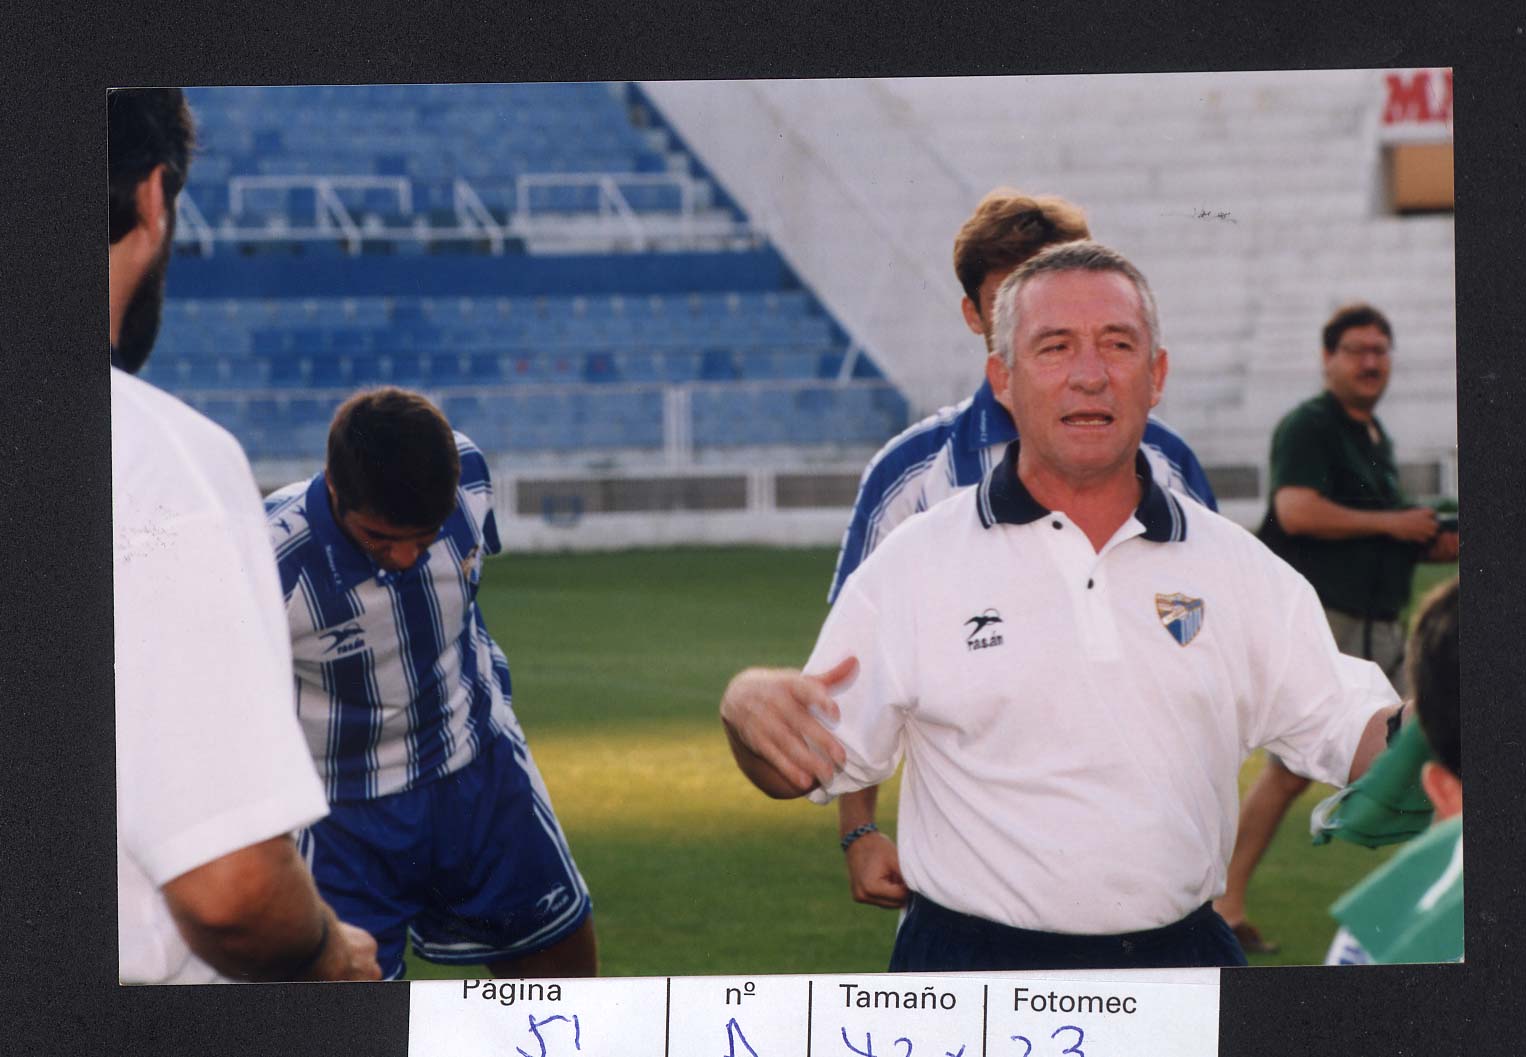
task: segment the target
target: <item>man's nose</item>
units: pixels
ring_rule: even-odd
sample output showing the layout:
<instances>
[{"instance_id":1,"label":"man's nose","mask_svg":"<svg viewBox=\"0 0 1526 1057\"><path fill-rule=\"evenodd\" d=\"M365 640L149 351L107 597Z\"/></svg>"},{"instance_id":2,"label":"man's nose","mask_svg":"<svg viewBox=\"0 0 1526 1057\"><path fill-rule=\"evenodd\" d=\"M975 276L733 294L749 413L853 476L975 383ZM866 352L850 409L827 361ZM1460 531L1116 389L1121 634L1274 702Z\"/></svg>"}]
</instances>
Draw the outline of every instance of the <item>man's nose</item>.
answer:
<instances>
[{"instance_id":1,"label":"man's nose","mask_svg":"<svg viewBox=\"0 0 1526 1057\"><path fill-rule=\"evenodd\" d=\"M422 552L423 548L415 544L393 544L388 551L388 559L391 564L400 570L406 570L416 563Z\"/></svg>"},{"instance_id":2,"label":"man's nose","mask_svg":"<svg viewBox=\"0 0 1526 1057\"><path fill-rule=\"evenodd\" d=\"M1099 348L1093 342L1081 342L1071 361L1070 370L1070 382L1072 386L1084 391L1095 392L1106 386L1108 377L1105 362Z\"/></svg>"}]
</instances>

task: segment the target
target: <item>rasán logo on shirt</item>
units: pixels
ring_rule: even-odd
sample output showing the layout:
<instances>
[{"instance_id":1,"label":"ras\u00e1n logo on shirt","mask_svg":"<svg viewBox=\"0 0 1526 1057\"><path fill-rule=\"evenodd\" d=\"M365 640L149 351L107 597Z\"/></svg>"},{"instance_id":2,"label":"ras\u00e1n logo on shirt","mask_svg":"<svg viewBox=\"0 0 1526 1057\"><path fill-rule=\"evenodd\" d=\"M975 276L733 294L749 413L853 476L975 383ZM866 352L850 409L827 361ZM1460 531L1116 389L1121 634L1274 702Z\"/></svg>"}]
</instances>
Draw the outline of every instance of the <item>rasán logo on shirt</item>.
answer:
<instances>
[{"instance_id":1,"label":"ras\u00e1n logo on shirt","mask_svg":"<svg viewBox=\"0 0 1526 1057\"><path fill-rule=\"evenodd\" d=\"M987 609L965 621L965 625L973 625L967 636L967 649L972 651L1001 645L1004 639L1000 633L993 633L987 636L977 637L990 625L1003 623L1003 619L993 607Z\"/></svg>"},{"instance_id":2,"label":"ras\u00e1n logo on shirt","mask_svg":"<svg viewBox=\"0 0 1526 1057\"><path fill-rule=\"evenodd\" d=\"M1185 646L1193 640L1201 629L1204 621L1204 600L1176 593L1169 595L1156 594L1157 612L1165 628L1180 645Z\"/></svg>"},{"instance_id":3,"label":"ras\u00e1n logo on shirt","mask_svg":"<svg viewBox=\"0 0 1526 1057\"><path fill-rule=\"evenodd\" d=\"M347 654L365 648L365 643L361 637L363 629L357 624L352 623L342 627L319 632L319 637L332 640L324 652L339 655Z\"/></svg>"}]
</instances>

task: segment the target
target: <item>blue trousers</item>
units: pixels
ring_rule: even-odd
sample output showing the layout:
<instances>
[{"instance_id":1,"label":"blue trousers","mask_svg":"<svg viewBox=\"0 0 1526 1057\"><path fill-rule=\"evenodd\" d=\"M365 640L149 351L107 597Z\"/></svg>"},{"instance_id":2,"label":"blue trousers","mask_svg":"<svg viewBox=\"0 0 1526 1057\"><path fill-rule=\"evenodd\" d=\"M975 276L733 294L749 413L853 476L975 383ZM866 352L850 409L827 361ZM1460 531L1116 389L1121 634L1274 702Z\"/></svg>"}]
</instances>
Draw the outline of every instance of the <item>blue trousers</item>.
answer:
<instances>
[{"instance_id":1,"label":"blue trousers","mask_svg":"<svg viewBox=\"0 0 1526 1057\"><path fill-rule=\"evenodd\" d=\"M889 968L893 972L978 971L1246 966L1247 960L1229 925L1206 903L1181 921L1157 929L1114 935L1074 935L1019 929L951 910L913 892L906 915L897 934Z\"/></svg>"}]
</instances>

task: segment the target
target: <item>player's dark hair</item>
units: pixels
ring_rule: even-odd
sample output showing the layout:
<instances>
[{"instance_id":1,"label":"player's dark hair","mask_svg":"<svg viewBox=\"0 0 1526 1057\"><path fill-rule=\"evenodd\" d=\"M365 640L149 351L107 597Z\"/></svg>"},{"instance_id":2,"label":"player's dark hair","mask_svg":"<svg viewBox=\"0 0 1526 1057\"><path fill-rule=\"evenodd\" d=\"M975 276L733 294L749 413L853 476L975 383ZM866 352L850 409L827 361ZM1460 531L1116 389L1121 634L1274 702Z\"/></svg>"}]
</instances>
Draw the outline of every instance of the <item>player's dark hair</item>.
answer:
<instances>
[{"instance_id":1,"label":"player's dark hair","mask_svg":"<svg viewBox=\"0 0 1526 1057\"><path fill-rule=\"evenodd\" d=\"M1375 325L1392 343L1393 335L1391 325L1383 313L1371 305L1359 302L1345 305L1336 310L1322 330L1322 342L1325 353L1334 353L1346 331L1353 328Z\"/></svg>"},{"instance_id":2,"label":"player's dark hair","mask_svg":"<svg viewBox=\"0 0 1526 1057\"><path fill-rule=\"evenodd\" d=\"M957 234L954 246L954 270L966 294L980 311L980 288L989 272L1019 266L1046 246L1091 237L1084 212L1077 206L1057 196L1031 196L1013 188L1001 187L987 193Z\"/></svg>"},{"instance_id":3,"label":"player's dark hair","mask_svg":"<svg viewBox=\"0 0 1526 1057\"><path fill-rule=\"evenodd\" d=\"M1408 679L1413 690L1417 720L1438 761L1460 779L1462 775L1459 694L1459 580L1454 578L1429 592L1421 602L1407 648L1406 664Z\"/></svg>"},{"instance_id":4,"label":"player's dark hair","mask_svg":"<svg viewBox=\"0 0 1526 1057\"><path fill-rule=\"evenodd\" d=\"M454 510L461 465L453 432L441 411L421 394L391 386L364 390L349 397L336 411L329 430L326 473L342 515L351 510L378 517L397 527L426 529L441 526Z\"/></svg>"},{"instance_id":5,"label":"player's dark hair","mask_svg":"<svg viewBox=\"0 0 1526 1057\"><path fill-rule=\"evenodd\" d=\"M156 88L148 89L116 89L108 91L109 162L109 243L115 244L138 224L136 189L157 165L164 165L163 189L167 207L173 212L175 199L186 181L195 140L194 123L181 88Z\"/></svg>"}]
</instances>

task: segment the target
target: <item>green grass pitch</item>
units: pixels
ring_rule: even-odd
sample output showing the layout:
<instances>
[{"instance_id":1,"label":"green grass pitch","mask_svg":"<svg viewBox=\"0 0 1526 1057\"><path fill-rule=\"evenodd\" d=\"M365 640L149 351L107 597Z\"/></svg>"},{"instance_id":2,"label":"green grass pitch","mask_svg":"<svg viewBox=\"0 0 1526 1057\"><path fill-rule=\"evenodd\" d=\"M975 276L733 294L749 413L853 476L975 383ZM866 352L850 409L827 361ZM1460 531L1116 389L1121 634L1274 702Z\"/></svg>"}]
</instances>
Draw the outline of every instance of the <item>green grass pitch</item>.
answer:
<instances>
[{"instance_id":1,"label":"green grass pitch","mask_svg":"<svg viewBox=\"0 0 1526 1057\"><path fill-rule=\"evenodd\" d=\"M806 658L823 618L835 551L758 548L684 548L616 553L513 555L493 559L486 565L480 597L489 629L508 655L513 675L514 705L593 896L603 974L628 976L882 971L887 962L897 916L852 902L836 838L835 809L769 800L752 790L733 765L715 711L730 675L748 664L799 665ZM1313 849L1306 834L1309 809L1329 788L1316 786L1294 807L1254 879L1248 903L1254 920L1284 947L1278 955L1253 957L1253 964L1321 963L1333 929L1325 908L1386 855L1337 842ZM480 967L438 967L409 955L408 976L417 980L481 975ZM882 824L893 833L896 782L880 798ZM1422 567L1416 592L1453 570ZM1263 763L1258 754L1241 771L1242 790Z\"/></svg>"}]
</instances>

